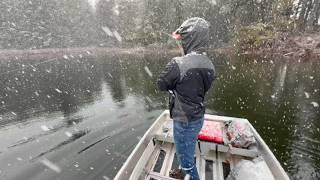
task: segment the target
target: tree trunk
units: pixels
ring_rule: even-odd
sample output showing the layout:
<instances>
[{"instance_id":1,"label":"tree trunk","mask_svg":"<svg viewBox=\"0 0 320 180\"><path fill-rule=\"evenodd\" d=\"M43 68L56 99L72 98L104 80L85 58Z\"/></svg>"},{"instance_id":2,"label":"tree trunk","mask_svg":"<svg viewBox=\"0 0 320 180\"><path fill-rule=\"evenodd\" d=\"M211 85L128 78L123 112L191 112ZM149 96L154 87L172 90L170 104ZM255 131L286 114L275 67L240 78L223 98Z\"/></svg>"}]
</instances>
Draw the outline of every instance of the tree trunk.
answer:
<instances>
[{"instance_id":1,"label":"tree trunk","mask_svg":"<svg viewBox=\"0 0 320 180\"><path fill-rule=\"evenodd\" d=\"M294 14L295 19L298 19L298 16L299 10L303 0L299 0L299 1L295 9L295 16Z\"/></svg>"},{"instance_id":2,"label":"tree trunk","mask_svg":"<svg viewBox=\"0 0 320 180\"><path fill-rule=\"evenodd\" d=\"M312 22L312 27L314 28L311 28L315 31L317 30L319 25L318 24L319 19L320 15L320 1L315 1L313 10L311 14L311 18L310 18Z\"/></svg>"},{"instance_id":3,"label":"tree trunk","mask_svg":"<svg viewBox=\"0 0 320 180\"><path fill-rule=\"evenodd\" d=\"M308 21L308 18L310 13L313 8L314 4L312 1L313 0L308 0L307 5L306 11L304 19L304 24L306 25Z\"/></svg>"},{"instance_id":4,"label":"tree trunk","mask_svg":"<svg viewBox=\"0 0 320 180\"><path fill-rule=\"evenodd\" d=\"M182 23L183 19L182 12L183 12L182 10L183 6L182 8L182 2L179 0L175 0L174 2L174 6L176 10L176 16L177 22L175 22L176 24L176 26L178 26Z\"/></svg>"},{"instance_id":5,"label":"tree trunk","mask_svg":"<svg viewBox=\"0 0 320 180\"><path fill-rule=\"evenodd\" d=\"M301 9L299 15L299 17L297 21L298 25L298 29L300 30L304 30L305 26L305 21L304 21L306 13L307 7L307 3L308 5L309 0L302 0Z\"/></svg>"}]
</instances>

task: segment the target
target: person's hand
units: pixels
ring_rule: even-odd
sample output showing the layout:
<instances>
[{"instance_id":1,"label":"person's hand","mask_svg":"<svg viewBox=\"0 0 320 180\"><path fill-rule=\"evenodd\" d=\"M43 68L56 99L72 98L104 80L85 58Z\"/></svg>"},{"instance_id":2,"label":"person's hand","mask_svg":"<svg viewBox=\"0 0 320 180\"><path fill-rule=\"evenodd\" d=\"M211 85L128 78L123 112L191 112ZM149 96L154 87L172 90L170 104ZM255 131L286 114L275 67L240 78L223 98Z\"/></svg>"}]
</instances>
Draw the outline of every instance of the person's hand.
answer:
<instances>
[{"instance_id":1,"label":"person's hand","mask_svg":"<svg viewBox=\"0 0 320 180\"><path fill-rule=\"evenodd\" d=\"M172 35L173 38L177 40L181 40L182 38L181 34L179 34L175 32L173 32Z\"/></svg>"}]
</instances>

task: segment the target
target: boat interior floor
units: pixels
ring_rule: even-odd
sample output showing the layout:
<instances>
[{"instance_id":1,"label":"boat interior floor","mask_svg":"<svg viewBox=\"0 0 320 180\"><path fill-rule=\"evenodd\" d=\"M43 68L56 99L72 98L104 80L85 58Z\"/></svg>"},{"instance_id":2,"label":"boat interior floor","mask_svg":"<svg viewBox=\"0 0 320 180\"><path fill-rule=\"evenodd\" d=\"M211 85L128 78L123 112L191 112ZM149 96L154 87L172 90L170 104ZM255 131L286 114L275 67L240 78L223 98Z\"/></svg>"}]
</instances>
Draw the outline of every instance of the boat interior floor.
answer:
<instances>
[{"instance_id":1,"label":"boat interior floor","mask_svg":"<svg viewBox=\"0 0 320 180\"><path fill-rule=\"evenodd\" d=\"M243 156L232 155L228 153L211 150L205 155L200 153L197 147L197 152L195 156L195 160L199 175L201 180L224 180L229 175L230 171L235 165L238 161L244 158ZM146 178L148 180L161 180L166 179L170 180L175 178L170 178L169 174L171 170L179 168L179 166L176 155L175 151L175 147L173 143L167 142L163 142L157 147L148 162L146 167L148 172Z\"/></svg>"},{"instance_id":2,"label":"boat interior floor","mask_svg":"<svg viewBox=\"0 0 320 180\"><path fill-rule=\"evenodd\" d=\"M179 164L177 160L175 146L173 142L172 127L172 122L169 121L168 124L164 125L165 128L160 129L157 133L153 141L153 150L150 154L149 158L145 164L144 171L145 176L141 179L152 180L164 180L162 179L175 180L169 176L171 170L179 168ZM199 141L196 145L195 160L199 175L201 180L222 180L226 179L230 172L234 167L236 163L242 159L251 159L251 157L247 157L233 154L229 152L221 152L218 145L214 143Z\"/></svg>"}]
</instances>

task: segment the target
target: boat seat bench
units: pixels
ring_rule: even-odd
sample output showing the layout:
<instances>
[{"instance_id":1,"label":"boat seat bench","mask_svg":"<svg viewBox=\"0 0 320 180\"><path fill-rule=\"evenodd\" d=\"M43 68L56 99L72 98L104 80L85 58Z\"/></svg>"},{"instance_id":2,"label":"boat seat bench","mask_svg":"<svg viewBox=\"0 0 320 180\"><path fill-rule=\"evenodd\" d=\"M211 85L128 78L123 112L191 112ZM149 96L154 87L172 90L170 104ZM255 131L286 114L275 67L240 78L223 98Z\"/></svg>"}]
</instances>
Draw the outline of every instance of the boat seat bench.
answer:
<instances>
[{"instance_id":1,"label":"boat seat bench","mask_svg":"<svg viewBox=\"0 0 320 180\"><path fill-rule=\"evenodd\" d=\"M228 175L230 171L235 165L239 160L243 159L243 157L235 155L231 155L227 153L223 152L214 151L210 151L205 155L197 153L195 159L200 178L202 180L224 180ZM176 158L175 147L174 143L168 142L162 142L159 147L156 151L155 156L148 161L152 164L146 166L151 168L150 169L146 180L175 180L169 177L169 172L173 169L178 168L178 163ZM199 151L199 148L196 148L196 151Z\"/></svg>"},{"instance_id":2,"label":"boat seat bench","mask_svg":"<svg viewBox=\"0 0 320 180\"><path fill-rule=\"evenodd\" d=\"M200 153L205 154L212 150L215 151L223 152L227 152L231 154L238 155L246 157L250 157L253 158L259 156L258 151L256 148L250 149L246 149L231 147L221 144L199 140L198 139L198 144L200 151ZM162 129L161 129L154 135L154 139L157 141L174 143L173 136L173 124L172 119L171 121L167 121L167 122ZM163 130L165 129L166 131Z\"/></svg>"}]
</instances>

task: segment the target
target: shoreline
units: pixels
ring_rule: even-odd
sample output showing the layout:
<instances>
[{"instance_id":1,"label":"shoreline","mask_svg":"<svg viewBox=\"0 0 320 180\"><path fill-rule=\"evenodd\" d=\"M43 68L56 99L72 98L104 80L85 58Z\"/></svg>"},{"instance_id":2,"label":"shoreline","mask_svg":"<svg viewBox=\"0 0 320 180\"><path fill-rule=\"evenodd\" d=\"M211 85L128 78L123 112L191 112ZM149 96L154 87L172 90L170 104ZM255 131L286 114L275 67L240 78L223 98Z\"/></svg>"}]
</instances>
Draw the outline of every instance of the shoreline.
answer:
<instances>
[{"instance_id":1,"label":"shoreline","mask_svg":"<svg viewBox=\"0 0 320 180\"><path fill-rule=\"evenodd\" d=\"M24 60L28 60L32 59L37 60L45 60L55 58L67 59L71 59L89 57L98 57L112 55L112 56L117 55L148 55L152 54L171 55L175 55L180 53L179 49L159 48L146 48L142 47L134 48L113 48L91 47L77 47L73 48L59 48L37 49L33 50L29 49L24 50L14 49L4 49L0 50L0 62L5 61L17 60L15 61Z\"/></svg>"},{"instance_id":2,"label":"shoreline","mask_svg":"<svg viewBox=\"0 0 320 180\"><path fill-rule=\"evenodd\" d=\"M93 46L89 47L58 48L36 49L0 49L0 62L7 61L31 60L29 59L38 60L44 60L56 58L59 59L67 59L95 57L121 55L163 55L176 56L180 54L180 50L178 48L160 47L138 47L130 48L110 47L112 48L104 47L96 47ZM283 39L275 38L267 40L272 44L265 47L247 49L240 51L233 47L229 46L217 48L209 48L208 53L216 55L228 55L245 56L269 58L293 59L304 60L315 60L320 59L320 33L304 33L306 34L294 35L289 35Z\"/></svg>"},{"instance_id":3,"label":"shoreline","mask_svg":"<svg viewBox=\"0 0 320 180\"><path fill-rule=\"evenodd\" d=\"M244 55L262 56L267 57L282 57L286 59L289 58L303 60L315 60L320 58L320 33L308 33L292 35L289 35L282 37L271 38L266 40L266 44L263 46L258 48L246 49L237 54Z\"/></svg>"}]
</instances>

